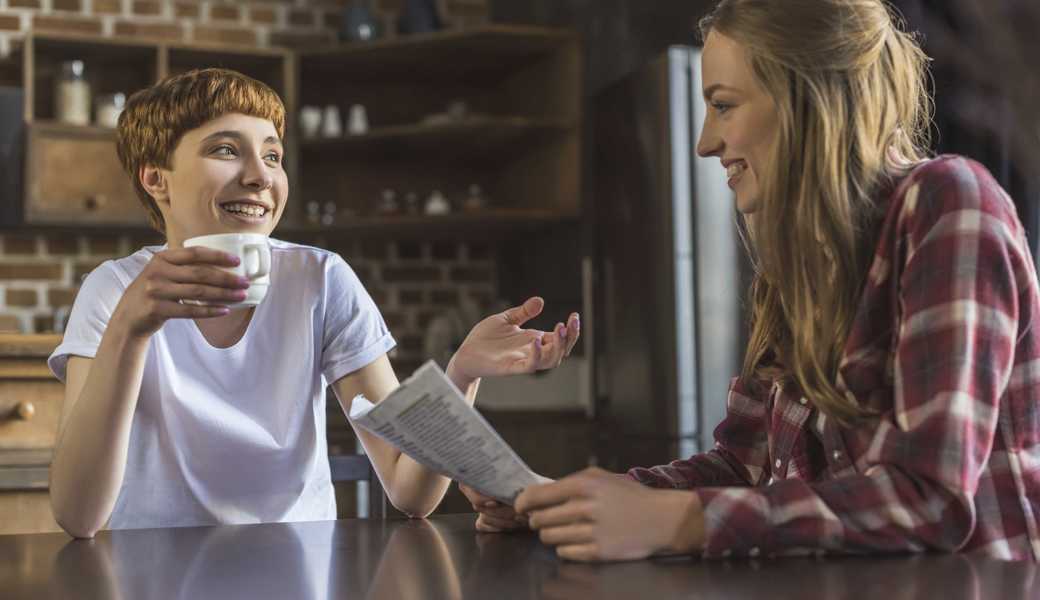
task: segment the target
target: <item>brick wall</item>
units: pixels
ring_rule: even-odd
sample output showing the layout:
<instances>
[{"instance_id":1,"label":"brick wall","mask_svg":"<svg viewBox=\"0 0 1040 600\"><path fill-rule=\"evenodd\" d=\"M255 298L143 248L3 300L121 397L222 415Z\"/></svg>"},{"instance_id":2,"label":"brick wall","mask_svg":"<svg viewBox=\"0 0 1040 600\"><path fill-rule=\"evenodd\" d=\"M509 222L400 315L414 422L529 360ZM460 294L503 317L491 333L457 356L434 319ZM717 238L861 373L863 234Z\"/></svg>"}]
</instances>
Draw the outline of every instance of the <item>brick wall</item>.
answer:
<instances>
[{"instance_id":1,"label":"brick wall","mask_svg":"<svg viewBox=\"0 0 1040 600\"><path fill-rule=\"evenodd\" d=\"M400 372L408 373L424 359L423 335L430 320L447 309L458 306L464 295L484 306L490 305L497 292L496 271L490 247L481 243L425 242L370 240L337 244L321 237L297 241L335 250L352 266L379 307L399 345L392 355ZM83 276L107 259L125 256L145 245L158 243L155 238L126 236L56 236L9 233L0 235L0 330L43 333L54 331L56 312L59 318L71 306Z\"/></svg>"},{"instance_id":2,"label":"brick wall","mask_svg":"<svg viewBox=\"0 0 1040 600\"><path fill-rule=\"evenodd\" d=\"M129 38L223 41L256 45L292 45L334 40L341 8L350 2L341 0L0 0L0 53L7 53L29 29L86 33ZM484 244L407 242L371 240L338 245L319 238L299 241L338 251L355 269L381 309L399 344L394 357L399 370L406 373L422 359L422 336L431 318L457 303L462 295L471 295L483 304L497 296L496 274L490 248ZM106 259L126 255L156 240L150 237L100 235L32 234L11 232L0 234L0 331L52 332L56 313L72 304L82 276ZM437 0L449 27L463 27L487 20L489 0ZM404 0L371 0L384 22L392 23Z\"/></svg>"},{"instance_id":3,"label":"brick wall","mask_svg":"<svg viewBox=\"0 0 1040 600\"><path fill-rule=\"evenodd\" d=\"M0 55L8 54L11 46L28 29L101 35L117 37L292 47L335 40L341 13L350 0L0 0ZM486 22L489 14L489 0L436 0L446 26L458 28ZM369 0L387 33L393 35L393 24L405 0Z\"/></svg>"}]
</instances>

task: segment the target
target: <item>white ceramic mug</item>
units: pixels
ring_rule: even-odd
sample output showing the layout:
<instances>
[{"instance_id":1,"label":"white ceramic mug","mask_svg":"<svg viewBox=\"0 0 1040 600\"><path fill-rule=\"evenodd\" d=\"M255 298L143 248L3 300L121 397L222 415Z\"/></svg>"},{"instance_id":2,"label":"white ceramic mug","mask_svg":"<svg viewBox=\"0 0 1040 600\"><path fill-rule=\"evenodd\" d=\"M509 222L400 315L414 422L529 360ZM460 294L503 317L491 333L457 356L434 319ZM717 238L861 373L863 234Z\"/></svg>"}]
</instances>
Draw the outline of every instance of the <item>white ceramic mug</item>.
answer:
<instances>
[{"instance_id":1,"label":"white ceramic mug","mask_svg":"<svg viewBox=\"0 0 1040 600\"><path fill-rule=\"evenodd\" d=\"M193 247L200 246L215 249L238 257L240 261L239 266L222 268L226 271L250 280L250 287L246 290L247 296L243 301L226 305L232 308L239 307L256 306L265 298L270 284L271 254L268 236L262 234L244 233L227 233L201 236L188 239L184 243L184 247Z\"/></svg>"}]
</instances>

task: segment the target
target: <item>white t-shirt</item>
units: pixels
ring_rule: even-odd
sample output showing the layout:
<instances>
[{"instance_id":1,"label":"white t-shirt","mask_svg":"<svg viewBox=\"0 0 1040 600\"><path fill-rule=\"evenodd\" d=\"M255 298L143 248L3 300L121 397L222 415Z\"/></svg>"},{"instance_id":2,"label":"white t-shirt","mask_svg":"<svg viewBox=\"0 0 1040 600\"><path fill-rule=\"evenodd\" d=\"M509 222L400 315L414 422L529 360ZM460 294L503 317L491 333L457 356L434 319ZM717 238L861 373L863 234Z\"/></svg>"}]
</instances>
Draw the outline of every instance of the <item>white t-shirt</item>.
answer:
<instances>
[{"instance_id":1,"label":"white t-shirt","mask_svg":"<svg viewBox=\"0 0 1040 600\"><path fill-rule=\"evenodd\" d=\"M396 345L376 306L350 267L336 253L272 239L271 288L256 309L243 338L229 348L215 348L207 342L192 319L170 319L149 340L141 391L133 418L125 476L108 526L113 529L336 519L336 508L327 457L325 392L327 384L367 365ZM63 340L48 360L52 372L64 382L68 356L94 357L109 320L124 291L161 246L143 248L131 256L103 263L86 278L76 299Z\"/></svg>"}]
</instances>

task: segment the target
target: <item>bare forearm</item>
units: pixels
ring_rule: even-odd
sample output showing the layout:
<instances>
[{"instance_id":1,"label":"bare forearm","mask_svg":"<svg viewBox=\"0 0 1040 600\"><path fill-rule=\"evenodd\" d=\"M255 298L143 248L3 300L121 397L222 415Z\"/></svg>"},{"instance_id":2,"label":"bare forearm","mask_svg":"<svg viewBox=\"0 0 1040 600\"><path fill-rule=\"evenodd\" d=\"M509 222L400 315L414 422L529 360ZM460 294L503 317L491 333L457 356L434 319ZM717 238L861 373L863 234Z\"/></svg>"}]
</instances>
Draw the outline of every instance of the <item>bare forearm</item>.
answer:
<instances>
[{"instance_id":1,"label":"bare forearm","mask_svg":"<svg viewBox=\"0 0 1040 600\"><path fill-rule=\"evenodd\" d=\"M355 429L376 469L380 474L384 488L391 503L399 510L412 517L424 518L430 514L440 502L449 487L450 480L424 467L385 441L363 430Z\"/></svg>"},{"instance_id":2,"label":"bare forearm","mask_svg":"<svg viewBox=\"0 0 1040 600\"><path fill-rule=\"evenodd\" d=\"M61 425L51 468L50 496L56 520L74 537L89 537L104 526L116 501L125 470L132 419L141 385L148 339L129 335L114 322L105 333L81 391Z\"/></svg>"},{"instance_id":3,"label":"bare forearm","mask_svg":"<svg viewBox=\"0 0 1040 600\"><path fill-rule=\"evenodd\" d=\"M428 469L383 440L359 428L355 429L376 469L382 476L382 482L392 504L401 511L413 517L423 518L429 515L441 502L450 484L451 480ZM470 405L474 403L480 380L472 380L466 389L466 400Z\"/></svg>"}]
</instances>

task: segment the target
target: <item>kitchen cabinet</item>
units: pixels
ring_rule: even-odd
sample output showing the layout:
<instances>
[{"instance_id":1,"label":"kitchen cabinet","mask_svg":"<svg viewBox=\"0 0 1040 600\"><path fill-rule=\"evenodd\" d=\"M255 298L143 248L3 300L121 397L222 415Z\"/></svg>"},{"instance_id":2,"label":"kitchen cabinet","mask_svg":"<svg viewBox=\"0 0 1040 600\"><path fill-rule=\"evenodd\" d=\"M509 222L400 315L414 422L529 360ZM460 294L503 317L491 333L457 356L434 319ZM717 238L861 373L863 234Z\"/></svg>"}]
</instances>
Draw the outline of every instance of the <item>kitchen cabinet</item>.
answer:
<instances>
[{"instance_id":1,"label":"kitchen cabinet","mask_svg":"<svg viewBox=\"0 0 1040 600\"><path fill-rule=\"evenodd\" d=\"M50 373L45 360L60 341L60 336L1 334L0 339L0 534L60 531L52 516L47 489L49 466L64 398L64 386Z\"/></svg>"}]
</instances>

